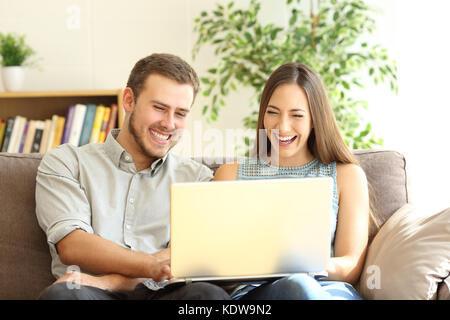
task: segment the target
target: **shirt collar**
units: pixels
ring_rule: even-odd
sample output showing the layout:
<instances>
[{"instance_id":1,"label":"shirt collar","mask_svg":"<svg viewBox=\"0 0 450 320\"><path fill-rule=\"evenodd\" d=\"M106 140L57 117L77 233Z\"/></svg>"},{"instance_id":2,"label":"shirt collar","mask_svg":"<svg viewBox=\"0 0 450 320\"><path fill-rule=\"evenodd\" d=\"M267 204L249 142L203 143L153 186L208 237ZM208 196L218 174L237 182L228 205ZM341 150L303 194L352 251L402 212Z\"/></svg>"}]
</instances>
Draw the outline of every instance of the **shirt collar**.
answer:
<instances>
[{"instance_id":1,"label":"shirt collar","mask_svg":"<svg viewBox=\"0 0 450 320\"><path fill-rule=\"evenodd\" d=\"M149 169L143 170L146 171L148 170L151 175L154 176L163 166L166 162L167 156L168 158L169 153L166 153L164 157L156 160L152 163Z\"/></svg>"},{"instance_id":2,"label":"shirt collar","mask_svg":"<svg viewBox=\"0 0 450 320\"><path fill-rule=\"evenodd\" d=\"M106 139L104 144L106 153L117 167L121 169L121 162L131 162L133 165L135 172L136 170L134 164L132 161L132 156L127 152L125 150L116 140L119 133L121 129L112 129L108 135ZM166 161L168 156L168 152L165 156L154 161L149 168L141 171L143 173L147 173L153 176L157 173Z\"/></svg>"}]
</instances>

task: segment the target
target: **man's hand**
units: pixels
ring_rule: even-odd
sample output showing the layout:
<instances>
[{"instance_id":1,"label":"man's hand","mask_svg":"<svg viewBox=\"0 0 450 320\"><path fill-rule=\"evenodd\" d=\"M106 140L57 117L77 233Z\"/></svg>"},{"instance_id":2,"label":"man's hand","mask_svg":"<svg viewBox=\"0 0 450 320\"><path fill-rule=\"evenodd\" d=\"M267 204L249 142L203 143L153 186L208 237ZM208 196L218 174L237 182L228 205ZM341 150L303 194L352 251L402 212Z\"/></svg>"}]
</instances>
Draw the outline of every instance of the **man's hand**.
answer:
<instances>
[{"instance_id":1,"label":"man's hand","mask_svg":"<svg viewBox=\"0 0 450 320\"><path fill-rule=\"evenodd\" d=\"M170 260L170 256L171 250L170 248L167 248L160 251L153 255L155 257L159 260L162 261L166 260Z\"/></svg>"},{"instance_id":2,"label":"man's hand","mask_svg":"<svg viewBox=\"0 0 450 320\"><path fill-rule=\"evenodd\" d=\"M62 263L66 265L77 265L80 269L93 274L100 274L111 275L115 274L122 275L126 278L151 278L157 282L168 279L173 277L170 272L170 248L165 249L153 254L135 251L120 246L95 234L91 234L79 229L70 233L56 244L57 250ZM86 279L82 275L82 281L96 284L100 280L102 284L104 279L97 279L100 277ZM97 284L97 287L102 286Z\"/></svg>"},{"instance_id":3,"label":"man's hand","mask_svg":"<svg viewBox=\"0 0 450 320\"><path fill-rule=\"evenodd\" d=\"M148 279L145 278L131 278L120 274L114 273L98 276L94 276L76 271L72 271L67 273L53 283L56 284L62 282L69 282L75 285L79 285L96 287L104 290L108 289L112 291L129 291L134 290L137 284ZM167 280L173 278L170 267L170 248L168 248L160 251L153 255L147 255L149 259L150 263L146 272L145 273L156 282Z\"/></svg>"},{"instance_id":4,"label":"man's hand","mask_svg":"<svg viewBox=\"0 0 450 320\"><path fill-rule=\"evenodd\" d=\"M159 282L165 280L167 280L173 278L173 275L171 274L170 263L170 248L168 248L160 251L153 255L156 259L156 261L152 269L152 275L151 277L154 281Z\"/></svg>"}]
</instances>

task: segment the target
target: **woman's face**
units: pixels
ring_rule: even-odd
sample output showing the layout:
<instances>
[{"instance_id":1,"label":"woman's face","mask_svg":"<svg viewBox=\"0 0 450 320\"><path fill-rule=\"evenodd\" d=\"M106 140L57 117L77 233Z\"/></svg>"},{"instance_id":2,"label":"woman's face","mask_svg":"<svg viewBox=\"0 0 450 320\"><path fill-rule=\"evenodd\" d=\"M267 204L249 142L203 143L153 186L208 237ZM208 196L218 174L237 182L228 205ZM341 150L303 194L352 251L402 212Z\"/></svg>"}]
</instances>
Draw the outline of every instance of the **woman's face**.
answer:
<instances>
[{"instance_id":1,"label":"woman's face","mask_svg":"<svg viewBox=\"0 0 450 320\"><path fill-rule=\"evenodd\" d=\"M306 94L302 88L296 84L282 84L275 89L269 101L264 117L264 127L272 146L271 151L271 158L274 159L274 154L278 153L279 165L301 165L311 160L312 155L309 151L307 145L307 141L313 126L308 100Z\"/></svg>"}]
</instances>

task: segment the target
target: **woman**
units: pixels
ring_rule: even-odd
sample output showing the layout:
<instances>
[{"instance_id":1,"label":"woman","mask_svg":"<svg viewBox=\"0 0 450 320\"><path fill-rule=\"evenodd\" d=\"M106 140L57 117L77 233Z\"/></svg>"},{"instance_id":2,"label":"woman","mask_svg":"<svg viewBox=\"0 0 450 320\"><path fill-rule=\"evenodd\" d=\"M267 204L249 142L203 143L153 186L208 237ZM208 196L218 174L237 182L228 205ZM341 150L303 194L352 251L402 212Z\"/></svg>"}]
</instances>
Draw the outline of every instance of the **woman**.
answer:
<instances>
[{"instance_id":1,"label":"woman","mask_svg":"<svg viewBox=\"0 0 450 320\"><path fill-rule=\"evenodd\" d=\"M351 152L345 144L340 133L321 80L315 72L303 64L289 63L278 68L270 77L265 86L261 99L258 122L257 149L258 157L244 159L236 163L225 164L217 170L214 180L242 180L246 179L327 176L332 177L334 182L333 213L331 224L331 259L327 268L328 278L319 281L309 275L301 274L292 276L258 286L246 286L234 294L233 298L255 299L361 299L352 286L358 281L363 265L368 240L369 220L370 215L368 186L365 174Z\"/></svg>"}]
</instances>

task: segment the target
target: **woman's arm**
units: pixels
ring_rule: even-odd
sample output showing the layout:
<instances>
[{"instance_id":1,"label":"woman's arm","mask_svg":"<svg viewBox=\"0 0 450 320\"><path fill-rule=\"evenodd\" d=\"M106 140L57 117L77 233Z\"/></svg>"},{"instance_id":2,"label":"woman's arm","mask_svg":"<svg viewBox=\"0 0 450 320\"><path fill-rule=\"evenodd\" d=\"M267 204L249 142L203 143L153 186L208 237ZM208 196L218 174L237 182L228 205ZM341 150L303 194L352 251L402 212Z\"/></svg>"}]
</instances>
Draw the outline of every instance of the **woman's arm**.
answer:
<instances>
[{"instance_id":1,"label":"woman's arm","mask_svg":"<svg viewBox=\"0 0 450 320\"><path fill-rule=\"evenodd\" d=\"M339 209L336 234L335 233L334 252L335 257L331 259L327 269L329 280L344 281L354 285L358 280L363 267L368 240L369 218L369 198L367 180L364 171L359 166L352 164L337 164L337 180L339 199Z\"/></svg>"},{"instance_id":2,"label":"woman's arm","mask_svg":"<svg viewBox=\"0 0 450 320\"><path fill-rule=\"evenodd\" d=\"M238 163L227 163L229 164L225 164L218 168L216 172L214 177L214 181L218 181L235 180L237 179L238 171Z\"/></svg>"}]
</instances>

